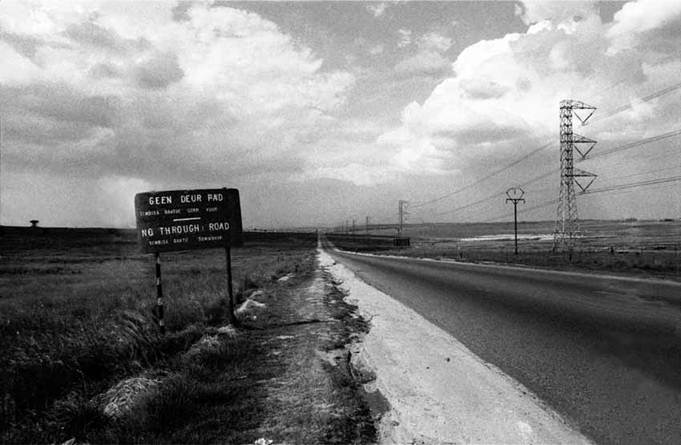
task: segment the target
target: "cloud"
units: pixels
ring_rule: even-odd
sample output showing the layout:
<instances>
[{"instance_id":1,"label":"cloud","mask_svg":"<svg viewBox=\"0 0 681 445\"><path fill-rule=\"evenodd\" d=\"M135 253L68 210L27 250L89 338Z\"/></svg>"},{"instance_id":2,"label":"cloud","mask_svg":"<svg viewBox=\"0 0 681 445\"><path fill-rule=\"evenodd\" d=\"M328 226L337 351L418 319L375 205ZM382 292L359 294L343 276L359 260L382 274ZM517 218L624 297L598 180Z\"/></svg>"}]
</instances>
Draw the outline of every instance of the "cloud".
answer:
<instances>
[{"instance_id":1,"label":"cloud","mask_svg":"<svg viewBox=\"0 0 681 445\"><path fill-rule=\"evenodd\" d=\"M81 23L75 23L68 25L64 32L65 36L75 43L116 51L122 51L126 49L124 44L116 33L90 21Z\"/></svg>"},{"instance_id":2,"label":"cloud","mask_svg":"<svg viewBox=\"0 0 681 445\"><path fill-rule=\"evenodd\" d=\"M435 32L427 33L420 37L419 42L419 46L424 49L431 50L442 52L446 51L450 48L453 43L452 39Z\"/></svg>"},{"instance_id":3,"label":"cloud","mask_svg":"<svg viewBox=\"0 0 681 445\"><path fill-rule=\"evenodd\" d=\"M451 62L441 54L449 49L453 43L451 39L435 32L429 32L419 37L417 41L418 50L415 53L397 63L394 69L399 76L420 75L428 75L440 73L451 69ZM411 33L402 35L409 37L409 43L405 43L405 46L411 42Z\"/></svg>"},{"instance_id":4,"label":"cloud","mask_svg":"<svg viewBox=\"0 0 681 445\"><path fill-rule=\"evenodd\" d=\"M664 2L645 0L639 0L625 4L615 15L613 25L608 29L606 34L612 43L607 53L613 54L625 49L629 49L641 43L646 43L649 48L654 49L662 44L671 37L676 44L674 37L681 37L681 2Z\"/></svg>"},{"instance_id":5,"label":"cloud","mask_svg":"<svg viewBox=\"0 0 681 445\"><path fill-rule=\"evenodd\" d=\"M516 14L520 16L527 25L547 20L557 24L572 20L576 18L581 19L594 14L596 10L596 4L591 1L583 1L579 0L563 1L529 0L524 0L521 7L516 10Z\"/></svg>"},{"instance_id":6,"label":"cloud","mask_svg":"<svg viewBox=\"0 0 681 445\"><path fill-rule=\"evenodd\" d=\"M0 66L0 78L5 85L14 85L23 83L28 79L36 78L40 73L40 68L33 63L29 58L15 50L15 48L6 42L0 40L0 57L3 62Z\"/></svg>"},{"instance_id":7,"label":"cloud","mask_svg":"<svg viewBox=\"0 0 681 445\"><path fill-rule=\"evenodd\" d=\"M367 10L368 11L374 15L374 17L378 17L382 16L389 5L388 4L384 2L379 2L381 3L371 3L365 6Z\"/></svg>"},{"instance_id":8,"label":"cloud","mask_svg":"<svg viewBox=\"0 0 681 445\"><path fill-rule=\"evenodd\" d=\"M509 160L518 153L519 146L528 151L548 141L555 141L559 100L570 98L579 99L599 107L593 121L598 121L599 113L631 103L632 109L612 117L607 125L589 129L590 136L605 143L653 133L674 125L673 112L654 102L636 104L636 97L642 92L652 92L679 82L672 72L679 63L676 49L681 42L681 35L664 34L667 46L659 45L656 52L651 52L641 41L627 52L613 53L609 50L613 38L637 36L634 17L656 16L645 23L670 24L648 9L654 8L653 2L640 1L625 6L612 24L603 24L592 3L576 2L553 3L533 2L524 4L523 15L530 25L525 33L512 33L497 39L479 41L463 50L452 65L453 74L439 83L422 103L413 103L404 108L400 124L377 137L377 143L394 153L391 164L426 174L439 171L457 171L485 162ZM422 52L400 64L400 70L412 71L432 63L433 70L439 64L434 51L428 60ZM606 128L615 126L627 129L613 134ZM667 59L658 53L668 48Z\"/></svg>"},{"instance_id":9,"label":"cloud","mask_svg":"<svg viewBox=\"0 0 681 445\"><path fill-rule=\"evenodd\" d=\"M401 48L408 46L412 43L412 31L408 29L400 29L398 30L399 38L397 45L400 49Z\"/></svg>"},{"instance_id":10,"label":"cloud","mask_svg":"<svg viewBox=\"0 0 681 445\"><path fill-rule=\"evenodd\" d=\"M259 171L296 172L303 168L300 147L322 137L326 128L334 124L330 114L344 105L347 90L354 84L354 75L341 71L322 71L322 60L259 15L228 7L211 7L201 4L184 5L179 16L173 5L142 2L133 4L110 3L54 4L9 4L0 20L0 55L11 64L0 67L1 95L7 120L8 157L20 168L71 172L76 158L82 175L134 176L156 184L174 180L187 181L202 177L209 181L228 175L233 178ZM32 42L23 54L15 49L19 42Z\"/></svg>"},{"instance_id":11,"label":"cloud","mask_svg":"<svg viewBox=\"0 0 681 445\"><path fill-rule=\"evenodd\" d=\"M172 83L180 80L184 74L183 70L180 68L177 55L173 53L164 53L156 52L137 63L133 71L135 80L137 85L143 88L156 89L161 89L165 88Z\"/></svg>"},{"instance_id":12,"label":"cloud","mask_svg":"<svg viewBox=\"0 0 681 445\"><path fill-rule=\"evenodd\" d=\"M450 62L439 53L431 50L421 50L412 56L405 59L396 64L395 70L399 75L430 74L438 73L450 69Z\"/></svg>"},{"instance_id":13,"label":"cloud","mask_svg":"<svg viewBox=\"0 0 681 445\"><path fill-rule=\"evenodd\" d=\"M384 49L384 45L380 44L378 44L373 46L368 49L369 54L374 55L378 55L383 53Z\"/></svg>"}]
</instances>

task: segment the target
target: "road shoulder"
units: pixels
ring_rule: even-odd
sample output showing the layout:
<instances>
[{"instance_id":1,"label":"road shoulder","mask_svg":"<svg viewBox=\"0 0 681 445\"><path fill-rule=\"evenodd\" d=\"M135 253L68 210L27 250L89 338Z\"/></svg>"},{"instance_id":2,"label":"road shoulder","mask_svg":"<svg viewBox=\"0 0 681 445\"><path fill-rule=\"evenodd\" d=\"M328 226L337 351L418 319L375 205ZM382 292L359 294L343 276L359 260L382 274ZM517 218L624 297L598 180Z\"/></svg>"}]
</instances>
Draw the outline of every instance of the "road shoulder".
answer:
<instances>
[{"instance_id":1,"label":"road shoulder","mask_svg":"<svg viewBox=\"0 0 681 445\"><path fill-rule=\"evenodd\" d=\"M349 269L335 262L328 253L320 250L320 262L341 284L352 304L357 304L363 317L371 321L370 332L364 337L360 354L362 360L375 371L377 377L374 387L386 397L392 408L380 423L381 443L590 443L555 412L547 407L528 390L493 366L481 360L454 338L413 311L358 279Z\"/></svg>"}]
</instances>

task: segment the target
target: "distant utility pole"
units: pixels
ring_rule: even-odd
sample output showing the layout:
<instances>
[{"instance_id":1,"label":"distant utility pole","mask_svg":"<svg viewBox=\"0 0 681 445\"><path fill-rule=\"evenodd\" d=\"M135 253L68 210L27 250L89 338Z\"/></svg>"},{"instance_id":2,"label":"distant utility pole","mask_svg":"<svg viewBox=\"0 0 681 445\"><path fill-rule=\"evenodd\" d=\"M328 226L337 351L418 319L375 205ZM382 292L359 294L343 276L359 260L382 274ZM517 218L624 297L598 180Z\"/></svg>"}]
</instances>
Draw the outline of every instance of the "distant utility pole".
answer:
<instances>
[{"instance_id":1,"label":"distant utility pole","mask_svg":"<svg viewBox=\"0 0 681 445\"><path fill-rule=\"evenodd\" d=\"M408 214L406 210L408 203L406 200L399 200L398 204L399 220L398 236L401 236L402 234L405 217Z\"/></svg>"},{"instance_id":2,"label":"distant utility pole","mask_svg":"<svg viewBox=\"0 0 681 445\"><path fill-rule=\"evenodd\" d=\"M560 186L556 224L554 235L553 251L566 251L571 255L579 233L578 216L576 201L575 184L581 189L581 193L585 192L593 182L597 175L574 168L574 149L578 152L584 160L595 145L597 141L572 133L572 122L573 110L587 110L587 114L583 118L576 111L574 114L584 126L594 112L596 108L576 100L561 100L560 105ZM590 178L589 182L584 186L578 182L577 178Z\"/></svg>"},{"instance_id":3,"label":"distant utility pole","mask_svg":"<svg viewBox=\"0 0 681 445\"><path fill-rule=\"evenodd\" d=\"M519 201L525 203L525 198L523 200L524 192L521 188L517 187L512 187L507 190L506 193L508 197L505 202L511 201L514 206L514 223L515 245L515 255L518 255L518 247L517 224L517 205Z\"/></svg>"},{"instance_id":4,"label":"distant utility pole","mask_svg":"<svg viewBox=\"0 0 681 445\"><path fill-rule=\"evenodd\" d=\"M352 224L352 232L354 236L356 229L356 221L353 217Z\"/></svg>"},{"instance_id":5,"label":"distant utility pole","mask_svg":"<svg viewBox=\"0 0 681 445\"><path fill-rule=\"evenodd\" d=\"M365 226L365 230L367 235L369 234L369 216L366 216Z\"/></svg>"}]
</instances>

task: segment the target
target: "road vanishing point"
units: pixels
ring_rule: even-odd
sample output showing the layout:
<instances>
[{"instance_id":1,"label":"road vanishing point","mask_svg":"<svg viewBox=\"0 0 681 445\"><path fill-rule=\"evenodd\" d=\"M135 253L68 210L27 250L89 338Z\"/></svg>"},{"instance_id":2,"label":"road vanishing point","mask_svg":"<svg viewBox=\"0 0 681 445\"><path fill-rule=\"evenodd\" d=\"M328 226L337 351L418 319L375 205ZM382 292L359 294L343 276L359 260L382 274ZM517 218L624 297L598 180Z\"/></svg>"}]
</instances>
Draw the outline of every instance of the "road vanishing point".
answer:
<instances>
[{"instance_id":1,"label":"road vanishing point","mask_svg":"<svg viewBox=\"0 0 681 445\"><path fill-rule=\"evenodd\" d=\"M681 283L514 267L356 254L328 249L328 253L366 282L412 309L456 338L483 360L496 366L529 389L586 435L598 443L625 444L661 443L676 444L681 442ZM408 326L404 326L404 336L410 335Z\"/></svg>"}]
</instances>

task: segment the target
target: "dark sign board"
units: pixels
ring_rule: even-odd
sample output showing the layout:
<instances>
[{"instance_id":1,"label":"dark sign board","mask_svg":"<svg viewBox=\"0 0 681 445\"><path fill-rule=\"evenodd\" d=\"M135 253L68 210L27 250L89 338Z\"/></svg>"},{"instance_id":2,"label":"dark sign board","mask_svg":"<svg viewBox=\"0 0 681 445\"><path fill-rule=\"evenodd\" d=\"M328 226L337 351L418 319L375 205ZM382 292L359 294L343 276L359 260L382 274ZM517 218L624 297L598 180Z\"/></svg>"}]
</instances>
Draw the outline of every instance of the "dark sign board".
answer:
<instances>
[{"instance_id":1,"label":"dark sign board","mask_svg":"<svg viewBox=\"0 0 681 445\"><path fill-rule=\"evenodd\" d=\"M181 190L140 193L135 196L135 209L138 235L143 251L147 253L234 246L239 246L243 244L240 204L238 189L215 189Z\"/></svg>"}]
</instances>

